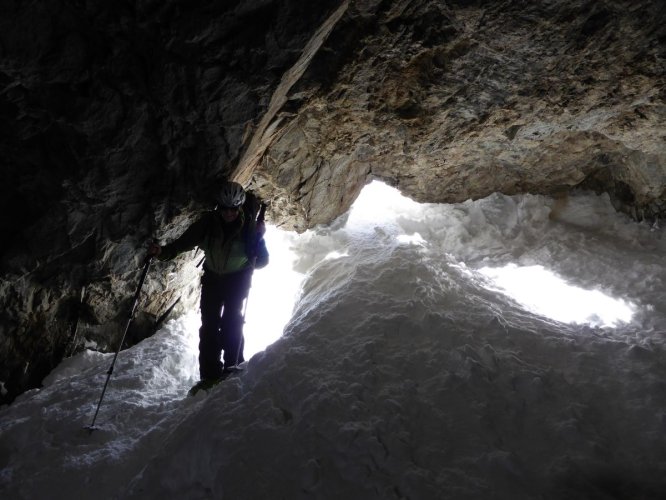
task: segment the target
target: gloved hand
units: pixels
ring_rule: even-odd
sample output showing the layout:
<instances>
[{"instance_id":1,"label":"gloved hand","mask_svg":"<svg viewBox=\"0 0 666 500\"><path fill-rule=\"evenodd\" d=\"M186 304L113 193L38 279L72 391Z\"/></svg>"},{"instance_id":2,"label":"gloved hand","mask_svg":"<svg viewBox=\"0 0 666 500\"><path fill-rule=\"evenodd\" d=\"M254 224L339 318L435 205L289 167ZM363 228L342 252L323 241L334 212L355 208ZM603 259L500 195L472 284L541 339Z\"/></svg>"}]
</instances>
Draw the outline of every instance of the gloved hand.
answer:
<instances>
[{"instance_id":1,"label":"gloved hand","mask_svg":"<svg viewBox=\"0 0 666 500\"><path fill-rule=\"evenodd\" d=\"M154 257L158 256L161 252L161 246L155 243L156 242L151 242L148 247L148 255Z\"/></svg>"}]
</instances>

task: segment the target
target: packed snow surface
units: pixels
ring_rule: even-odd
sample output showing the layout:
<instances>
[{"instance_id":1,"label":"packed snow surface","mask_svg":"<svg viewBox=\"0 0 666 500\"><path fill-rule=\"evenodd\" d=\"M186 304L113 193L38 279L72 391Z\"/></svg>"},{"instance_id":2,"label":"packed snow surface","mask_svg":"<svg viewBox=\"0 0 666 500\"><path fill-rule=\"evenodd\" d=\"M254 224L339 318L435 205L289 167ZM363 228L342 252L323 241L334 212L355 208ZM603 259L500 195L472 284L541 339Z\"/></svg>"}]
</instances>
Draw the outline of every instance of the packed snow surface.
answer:
<instances>
[{"instance_id":1,"label":"packed snow surface","mask_svg":"<svg viewBox=\"0 0 666 500\"><path fill-rule=\"evenodd\" d=\"M540 196L496 196L454 205L421 205L400 197L383 184L368 185L346 218L301 236L271 230L266 238L274 260L268 268L256 273L248 311L248 349L256 351L242 375L225 381L208 392L187 398L187 390L197 381L197 312L169 322L157 335L120 354L97 420L98 430L87 432L113 355L87 351L63 362L37 390L30 391L0 410L0 496L4 499L178 498L183 499L516 499L661 498L666 488L666 359L663 339L666 327L666 237L657 224L637 223L614 211L606 197L583 193L560 201ZM267 331L276 340L263 351L254 340ZM281 247L292 250L292 259L279 257Z\"/></svg>"}]
</instances>

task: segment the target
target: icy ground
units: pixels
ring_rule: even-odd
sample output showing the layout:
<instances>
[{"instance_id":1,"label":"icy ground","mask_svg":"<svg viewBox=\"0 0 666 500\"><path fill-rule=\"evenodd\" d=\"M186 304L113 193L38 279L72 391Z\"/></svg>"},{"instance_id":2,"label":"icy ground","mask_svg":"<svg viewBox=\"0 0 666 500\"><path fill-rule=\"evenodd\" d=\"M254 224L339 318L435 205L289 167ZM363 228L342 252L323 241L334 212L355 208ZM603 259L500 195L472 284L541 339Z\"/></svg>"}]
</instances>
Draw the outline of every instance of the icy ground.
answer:
<instances>
[{"instance_id":1,"label":"icy ground","mask_svg":"<svg viewBox=\"0 0 666 500\"><path fill-rule=\"evenodd\" d=\"M666 327L666 238L661 227L634 223L613 211L606 197L584 194L557 201L540 196L500 196L454 205L421 205L392 197L393 190L373 183L360 197L347 220L298 237L271 231L267 240L272 253L286 241L296 255L293 272L306 273L302 294L283 337L253 357L242 377L227 380L206 394L185 397L196 378L197 312L170 323L156 335L120 355L93 434L87 430L112 356L89 351L63 362L39 390L30 391L0 411L0 497L4 499L331 499L657 499L666 492L666 362L664 342ZM267 305L259 305L259 288L267 289L280 306L286 322L294 284L282 278L266 284L271 268L257 273L252 297L260 317L272 316ZM375 190L381 197L370 202L365 194ZM258 333L248 320L248 338ZM278 258L269 267L285 266Z\"/></svg>"}]
</instances>

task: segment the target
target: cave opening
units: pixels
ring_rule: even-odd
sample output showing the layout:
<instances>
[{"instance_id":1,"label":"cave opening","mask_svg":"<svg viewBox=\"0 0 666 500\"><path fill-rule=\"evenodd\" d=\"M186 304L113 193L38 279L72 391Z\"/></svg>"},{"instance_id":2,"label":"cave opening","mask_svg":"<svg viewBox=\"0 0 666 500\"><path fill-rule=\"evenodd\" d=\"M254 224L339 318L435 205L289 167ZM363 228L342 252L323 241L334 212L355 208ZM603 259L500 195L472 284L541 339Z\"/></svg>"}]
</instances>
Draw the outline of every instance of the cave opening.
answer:
<instances>
[{"instance_id":1,"label":"cave opening","mask_svg":"<svg viewBox=\"0 0 666 500\"><path fill-rule=\"evenodd\" d=\"M503 267L482 267L478 272L490 279L489 289L498 291L511 297L530 311L564 323L588 325L592 327L613 327L630 322L636 310L637 305L625 299L610 296L597 289L586 289L570 284L564 279L540 265L528 266L518 266L514 264L509 264Z\"/></svg>"},{"instance_id":2,"label":"cave opening","mask_svg":"<svg viewBox=\"0 0 666 500\"><path fill-rule=\"evenodd\" d=\"M410 258L420 262L426 272L436 275L463 268L473 296L485 291L508 298L511 307L558 322L595 328L611 328L630 324L640 306L616 289L623 279L616 267L603 267L618 253L598 259L589 258L587 244L600 245L594 232L587 242L581 232L580 219L599 222L603 217L622 217L615 213L606 197L584 192L578 201L570 201L569 212L554 222L552 215L553 200L547 197L526 195L512 197L499 195L455 205L420 204L402 195L399 190L377 180L366 185L348 212L330 224L299 234L268 225L266 239L271 256L270 266L255 272L248 302L245 327L246 359L263 350L282 336L301 297L316 288L322 291L327 283L307 284L308 277L314 269L327 264L332 284L338 272L353 280L342 261L356 259L361 247L373 247L378 257L401 248L412 253ZM198 313L192 310L190 330L198 330ZM628 221L625 238L631 239L633 222ZM580 255L576 254L576 240L580 240ZM564 251L568 254L566 260L557 256ZM439 293L446 293L444 282ZM558 201L558 214L562 204Z\"/></svg>"}]
</instances>

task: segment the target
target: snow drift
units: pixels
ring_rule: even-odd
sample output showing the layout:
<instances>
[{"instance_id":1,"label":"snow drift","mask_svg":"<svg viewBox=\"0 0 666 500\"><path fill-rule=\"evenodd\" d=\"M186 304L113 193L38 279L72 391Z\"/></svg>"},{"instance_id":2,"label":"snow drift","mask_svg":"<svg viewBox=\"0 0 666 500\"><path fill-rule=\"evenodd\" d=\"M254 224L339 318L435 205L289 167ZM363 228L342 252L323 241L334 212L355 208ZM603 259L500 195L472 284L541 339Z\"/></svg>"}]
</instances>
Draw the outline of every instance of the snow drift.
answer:
<instances>
[{"instance_id":1,"label":"snow drift","mask_svg":"<svg viewBox=\"0 0 666 500\"><path fill-rule=\"evenodd\" d=\"M251 358L244 374L193 398L185 395L196 379L196 313L172 322L153 337L120 354L100 416L100 429L90 434L84 429L93 413L111 356L88 351L64 362L47 380L43 389L28 392L0 412L0 491L4 498L149 498L300 499L657 498L666 488L666 366L664 353L666 242L660 227L635 223L614 211L605 196L582 194L558 201L538 196L500 196L454 205L419 205L408 200L389 198L393 190L374 183L363 193L346 219L303 235L285 235L295 254L294 270L305 274L300 298L281 338ZM520 295L509 289L520 277L501 280L501 272L539 269L575 288L598 293L605 300L574 316L553 319L551 312L567 298L546 295L553 283L540 278ZM605 320L604 302L622 313ZM290 288L286 283L272 282L274 296ZM367 200L371 190L379 190L380 199Z\"/></svg>"}]
</instances>

